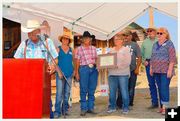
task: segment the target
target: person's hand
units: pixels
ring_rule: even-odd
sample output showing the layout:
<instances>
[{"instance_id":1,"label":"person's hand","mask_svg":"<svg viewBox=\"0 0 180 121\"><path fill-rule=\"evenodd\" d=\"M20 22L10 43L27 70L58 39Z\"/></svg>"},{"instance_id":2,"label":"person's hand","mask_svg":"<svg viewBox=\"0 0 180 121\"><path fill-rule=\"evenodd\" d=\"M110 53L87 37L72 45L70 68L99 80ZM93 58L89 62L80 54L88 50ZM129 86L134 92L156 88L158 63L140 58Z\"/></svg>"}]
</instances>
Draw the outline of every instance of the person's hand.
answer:
<instances>
[{"instance_id":1,"label":"person's hand","mask_svg":"<svg viewBox=\"0 0 180 121\"><path fill-rule=\"evenodd\" d=\"M150 75L153 76L153 72L151 68L150 69Z\"/></svg>"},{"instance_id":2,"label":"person's hand","mask_svg":"<svg viewBox=\"0 0 180 121\"><path fill-rule=\"evenodd\" d=\"M49 74L53 74L55 71L55 66L53 65L48 65L47 71Z\"/></svg>"},{"instance_id":3,"label":"person's hand","mask_svg":"<svg viewBox=\"0 0 180 121\"><path fill-rule=\"evenodd\" d=\"M149 64L148 61L144 61L144 65L147 66Z\"/></svg>"},{"instance_id":4,"label":"person's hand","mask_svg":"<svg viewBox=\"0 0 180 121\"><path fill-rule=\"evenodd\" d=\"M73 78L75 76L76 72L74 70L73 73Z\"/></svg>"},{"instance_id":5,"label":"person's hand","mask_svg":"<svg viewBox=\"0 0 180 121\"><path fill-rule=\"evenodd\" d=\"M139 68L136 68L134 72L137 76L139 73Z\"/></svg>"},{"instance_id":6,"label":"person's hand","mask_svg":"<svg viewBox=\"0 0 180 121\"><path fill-rule=\"evenodd\" d=\"M58 75L60 79L63 79L63 74L60 72L58 72Z\"/></svg>"},{"instance_id":7,"label":"person's hand","mask_svg":"<svg viewBox=\"0 0 180 121\"><path fill-rule=\"evenodd\" d=\"M171 78L172 76L172 70L168 69L167 76L167 78Z\"/></svg>"},{"instance_id":8,"label":"person's hand","mask_svg":"<svg viewBox=\"0 0 180 121\"><path fill-rule=\"evenodd\" d=\"M75 75L77 81L81 80L80 79L80 77L78 71Z\"/></svg>"}]
</instances>

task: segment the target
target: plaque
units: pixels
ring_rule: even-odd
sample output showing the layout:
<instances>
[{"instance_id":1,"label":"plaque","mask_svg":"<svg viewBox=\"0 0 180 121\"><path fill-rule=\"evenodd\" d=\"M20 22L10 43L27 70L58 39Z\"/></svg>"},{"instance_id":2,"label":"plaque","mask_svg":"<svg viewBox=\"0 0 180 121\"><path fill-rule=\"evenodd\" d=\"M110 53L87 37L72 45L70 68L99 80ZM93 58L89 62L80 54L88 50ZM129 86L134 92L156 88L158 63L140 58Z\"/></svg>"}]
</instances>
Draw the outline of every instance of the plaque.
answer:
<instances>
[{"instance_id":1,"label":"plaque","mask_svg":"<svg viewBox=\"0 0 180 121\"><path fill-rule=\"evenodd\" d=\"M114 68L117 68L117 53L110 53L106 54L98 55L97 64L98 69Z\"/></svg>"}]
</instances>

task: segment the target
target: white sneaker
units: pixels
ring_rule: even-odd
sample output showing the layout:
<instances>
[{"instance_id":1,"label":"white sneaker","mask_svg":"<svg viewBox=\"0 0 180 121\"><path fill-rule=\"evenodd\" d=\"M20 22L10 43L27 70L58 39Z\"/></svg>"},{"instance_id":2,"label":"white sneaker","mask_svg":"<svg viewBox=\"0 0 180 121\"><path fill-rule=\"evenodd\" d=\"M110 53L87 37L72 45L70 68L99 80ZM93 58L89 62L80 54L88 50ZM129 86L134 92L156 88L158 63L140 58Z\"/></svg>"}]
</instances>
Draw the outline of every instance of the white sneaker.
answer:
<instances>
[{"instance_id":1,"label":"white sneaker","mask_svg":"<svg viewBox=\"0 0 180 121\"><path fill-rule=\"evenodd\" d=\"M108 108L107 113L111 113L116 112L116 109L109 109Z\"/></svg>"},{"instance_id":2,"label":"white sneaker","mask_svg":"<svg viewBox=\"0 0 180 121\"><path fill-rule=\"evenodd\" d=\"M123 109L122 114L128 114L129 112L129 110L124 110Z\"/></svg>"}]
</instances>

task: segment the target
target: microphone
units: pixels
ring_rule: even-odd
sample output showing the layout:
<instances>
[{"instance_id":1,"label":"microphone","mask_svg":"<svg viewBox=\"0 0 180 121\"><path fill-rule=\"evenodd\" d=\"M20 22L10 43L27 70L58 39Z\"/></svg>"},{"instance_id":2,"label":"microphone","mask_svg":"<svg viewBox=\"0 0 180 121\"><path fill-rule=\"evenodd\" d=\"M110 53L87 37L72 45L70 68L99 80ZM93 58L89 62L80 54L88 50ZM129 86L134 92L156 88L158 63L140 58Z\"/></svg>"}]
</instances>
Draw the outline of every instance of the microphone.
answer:
<instances>
[{"instance_id":1,"label":"microphone","mask_svg":"<svg viewBox=\"0 0 180 121\"><path fill-rule=\"evenodd\" d=\"M36 35L39 40L44 41L48 38L50 37L46 34L38 34Z\"/></svg>"},{"instance_id":2,"label":"microphone","mask_svg":"<svg viewBox=\"0 0 180 121\"><path fill-rule=\"evenodd\" d=\"M45 34L42 34L46 37L44 38L49 38L49 35Z\"/></svg>"}]
</instances>

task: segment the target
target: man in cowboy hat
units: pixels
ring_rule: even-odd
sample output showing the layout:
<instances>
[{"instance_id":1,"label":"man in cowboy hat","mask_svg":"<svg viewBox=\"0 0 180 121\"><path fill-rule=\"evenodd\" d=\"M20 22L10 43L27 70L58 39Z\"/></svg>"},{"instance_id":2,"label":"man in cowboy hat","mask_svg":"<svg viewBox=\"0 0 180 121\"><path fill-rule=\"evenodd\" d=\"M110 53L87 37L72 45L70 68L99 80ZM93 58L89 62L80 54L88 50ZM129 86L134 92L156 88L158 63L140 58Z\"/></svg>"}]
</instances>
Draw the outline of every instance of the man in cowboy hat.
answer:
<instances>
[{"instance_id":1,"label":"man in cowboy hat","mask_svg":"<svg viewBox=\"0 0 180 121\"><path fill-rule=\"evenodd\" d=\"M22 41L16 52L14 56L16 58L43 58L47 60L49 62L51 61L47 53L47 51L46 49L41 42L37 36L41 34L41 28L45 26L43 26L42 27L38 20L29 20L28 19L27 24L24 28L24 26L21 27L22 32L27 33L28 33L28 39L24 41ZM58 54L52 40L49 38L47 38L46 41L44 41L46 45L51 53L54 59L57 58Z\"/></svg>"},{"instance_id":2,"label":"man in cowboy hat","mask_svg":"<svg viewBox=\"0 0 180 121\"><path fill-rule=\"evenodd\" d=\"M158 108L158 90L156 86L156 82L154 76L151 76L150 73L150 61L152 53L153 44L158 41L156 37L156 29L151 27L146 29L147 37L143 42L141 48L142 57L142 61L146 69L146 74L149 85L149 87L151 98L151 106L147 108L150 109Z\"/></svg>"},{"instance_id":3,"label":"man in cowboy hat","mask_svg":"<svg viewBox=\"0 0 180 121\"><path fill-rule=\"evenodd\" d=\"M77 81L78 80L80 80L80 98L81 116L85 116L86 114L87 113L96 114L94 110L94 104L95 98L94 94L96 89L98 76L98 72L96 68L96 64L97 54L96 49L95 47L91 45L92 37L92 35L87 31L86 30L83 34L82 39L83 44L79 47L78 47L76 55L75 53L76 63L76 69L75 73ZM86 94L88 97L87 101L86 99Z\"/></svg>"},{"instance_id":4,"label":"man in cowboy hat","mask_svg":"<svg viewBox=\"0 0 180 121\"><path fill-rule=\"evenodd\" d=\"M42 26L39 22L40 21L34 20L28 20L27 23L26 27L22 26L21 29L24 33L28 33L28 39L24 41L22 41L16 52L14 56L14 58L42 58L47 60L49 64L49 73L53 73L55 69L54 65L52 65L51 61L52 61L49 56L47 50L43 45L42 43L37 36L37 35L41 34L41 27L43 27L43 30L45 26ZM50 52L53 57L57 61L58 54L52 40L50 38L46 38L46 40L44 42L46 46ZM53 116L52 109L51 107L50 112L51 112L50 117L51 119ZM52 104L51 102L51 106L52 108Z\"/></svg>"}]
</instances>

